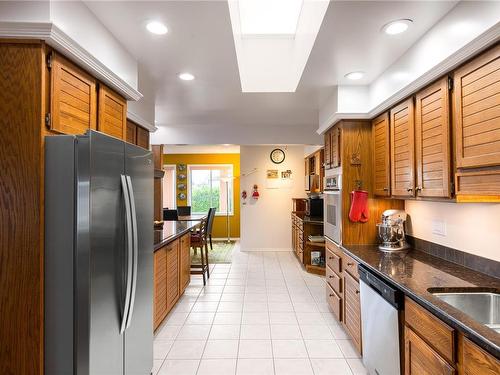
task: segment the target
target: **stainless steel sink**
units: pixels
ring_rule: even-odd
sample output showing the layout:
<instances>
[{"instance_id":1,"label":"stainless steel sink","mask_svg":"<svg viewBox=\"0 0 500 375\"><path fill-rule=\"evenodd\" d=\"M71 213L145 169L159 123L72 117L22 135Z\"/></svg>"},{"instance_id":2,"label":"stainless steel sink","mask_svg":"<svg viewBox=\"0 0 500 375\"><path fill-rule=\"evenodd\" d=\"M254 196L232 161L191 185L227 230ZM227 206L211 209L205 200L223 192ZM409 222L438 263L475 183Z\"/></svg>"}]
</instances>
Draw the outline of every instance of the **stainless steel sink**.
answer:
<instances>
[{"instance_id":1,"label":"stainless steel sink","mask_svg":"<svg viewBox=\"0 0 500 375\"><path fill-rule=\"evenodd\" d=\"M477 321L491 328L500 333L500 294L488 292L456 292L452 293L448 292L432 292L433 295L468 315Z\"/></svg>"}]
</instances>

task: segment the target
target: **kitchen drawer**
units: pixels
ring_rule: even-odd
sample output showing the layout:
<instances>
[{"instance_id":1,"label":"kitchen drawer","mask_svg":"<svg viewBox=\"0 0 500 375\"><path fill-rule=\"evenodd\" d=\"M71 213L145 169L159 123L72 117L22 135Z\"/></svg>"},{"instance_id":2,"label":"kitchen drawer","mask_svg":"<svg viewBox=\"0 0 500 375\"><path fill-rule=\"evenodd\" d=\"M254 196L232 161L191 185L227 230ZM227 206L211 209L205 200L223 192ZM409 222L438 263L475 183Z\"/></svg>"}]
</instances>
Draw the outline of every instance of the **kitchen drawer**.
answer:
<instances>
[{"instance_id":1,"label":"kitchen drawer","mask_svg":"<svg viewBox=\"0 0 500 375\"><path fill-rule=\"evenodd\" d=\"M333 313L339 322L343 321L342 320L342 299L331 287L327 282L326 284L326 295L327 301Z\"/></svg>"},{"instance_id":2,"label":"kitchen drawer","mask_svg":"<svg viewBox=\"0 0 500 375\"><path fill-rule=\"evenodd\" d=\"M436 351L451 364L455 363L455 330L437 318L429 312L410 299L405 297L405 318L406 324L410 326L413 330L413 331L418 333L424 341L425 341Z\"/></svg>"},{"instance_id":3,"label":"kitchen drawer","mask_svg":"<svg viewBox=\"0 0 500 375\"><path fill-rule=\"evenodd\" d=\"M339 294L343 293L342 292L342 278L329 267L327 265L326 270L326 280L329 285Z\"/></svg>"},{"instance_id":4,"label":"kitchen drawer","mask_svg":"<svg viewBox=\"0 0 500 375\"><path fill-rule=\"evenodd\" d=\"M325 244L326 248L332 252L340 257L342 257L344 253L342 249L330 240L326 238L325 239Z\"/></svg>"},{"instance_id":5,"label":"kitchen drawer","mask_svg":"<svg viewBox=\"0 0 500 375\"><path fill-rule=\"evenodd\" d=\"M331 251L327 248L326 251L326 264L334 271L338 274L340 275L342 271L342 258L336 254Z\"/></svg>"},{"instance_id":6,"label":"kitchen drawer","mask_svg":"<svg viewBox=\"0 0 500 375\"><path fill-rule=\"evenodd\" d=\"M351 257L344 253L343 255L344 257L344 270L345 270L351 274L355 279L359 280L358 265L358 263Z\"/></svg>"}]
</instances>

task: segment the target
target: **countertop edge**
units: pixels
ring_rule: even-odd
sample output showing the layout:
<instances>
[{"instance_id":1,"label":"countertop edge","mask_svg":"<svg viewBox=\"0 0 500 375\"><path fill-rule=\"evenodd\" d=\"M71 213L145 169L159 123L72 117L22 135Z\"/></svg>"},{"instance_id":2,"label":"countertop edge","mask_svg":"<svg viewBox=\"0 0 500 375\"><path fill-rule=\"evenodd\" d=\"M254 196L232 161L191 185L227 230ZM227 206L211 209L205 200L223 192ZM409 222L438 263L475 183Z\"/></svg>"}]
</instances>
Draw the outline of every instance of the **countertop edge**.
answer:
<instances>
[{"instance_id":1,"label":"countertop edge","mask_svg":"<svg viewBox=\"0 0 500 375\"><path fill-rule=\"evenodd\" d=\"M192 228L193 228L197 225L193 225L176 233L161 241L155 244L154 245L154 252L174 241L177 239L190 232Z\"/></svg>"},{"instance_id":2,"label":"countertop edge","mask_svg":"<svg viewBox=\"0 0 500 375\"><path fill-rule=\"evenodd\" d=\"M342 248L347 254L381 278L393 284L407 296L415 301L435 315L440 319L454 328L462 332L469 339L486 351L497 358L500 358L500 348L495 344L470 327L455 318L432 303L390 277L384 274L369 264L345 247L345 245L341 245Z\"/></svg>"}]
</instances>

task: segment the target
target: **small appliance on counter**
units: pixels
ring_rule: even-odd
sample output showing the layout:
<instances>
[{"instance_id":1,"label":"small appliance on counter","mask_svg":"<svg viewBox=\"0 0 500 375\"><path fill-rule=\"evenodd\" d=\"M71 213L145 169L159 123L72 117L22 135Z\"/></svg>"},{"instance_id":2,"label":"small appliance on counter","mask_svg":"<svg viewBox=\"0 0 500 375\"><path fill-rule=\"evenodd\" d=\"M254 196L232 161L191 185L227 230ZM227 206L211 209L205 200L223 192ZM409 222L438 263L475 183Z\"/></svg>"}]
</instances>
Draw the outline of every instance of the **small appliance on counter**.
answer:
<instances>
[{"instance_id":1,"label":"small appliance on counter","mask_svg":"<svg viewBox=\"0 0 500 375\"><path fill-rule=\"evenodd\" d=\"M317 194L309 194L309 197L305 200L306 206L306 215L310 217L323 217L323 199L321 195Z\"/></svg>"},{"instance_id":2,"label":"small appliance on counter","mask_svg":"<svg viewBox=\"0 0 500 375\"><path fill-rule=\"evenodd\" d=\"M405 230L404 226L406 221L407 215L405 211L392 209L390 210L385 210L382 215L382 222L377 224L378 236L381 242L379 249L383 251L398 251L410 248L405 239Z\"/></svg>"}]
</instances>

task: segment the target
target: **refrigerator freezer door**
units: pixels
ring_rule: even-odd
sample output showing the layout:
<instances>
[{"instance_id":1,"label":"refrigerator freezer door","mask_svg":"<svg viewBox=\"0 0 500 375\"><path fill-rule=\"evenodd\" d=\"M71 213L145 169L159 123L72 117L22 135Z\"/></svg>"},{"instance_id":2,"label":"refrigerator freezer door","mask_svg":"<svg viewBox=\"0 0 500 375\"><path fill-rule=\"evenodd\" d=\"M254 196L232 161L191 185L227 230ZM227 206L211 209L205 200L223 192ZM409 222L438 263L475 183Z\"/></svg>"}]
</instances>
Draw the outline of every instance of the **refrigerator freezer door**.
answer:
<instances>
[{"instance_id":1,"label":"refrigerator freezer door","mask_svg":"<svg viewBox=\"0 0 500 375\"><path fill-rule=\"evenodd\" d=\"M78 289L79 296L89 299L88 308L89 324L88 328L89 340L88 374L95 375L123 374L123 335L120 335L120 325L122 318L123 304L125 299L124 274L126 269L125 230L125 214L120 176L124 173L125 160L124 155L124 142L96 132L90 132L90 218L89 223L90 243L90 252L87 257L83 253L81 261L88 261L89 274L78 273L78 278L83 281L90 275L87 297L85 288ZM77 310L77 321L85 319L86 307L84 303ZM85 360L85 356L78 356L79 360ZM84 270L79 264L77 270ZM87 158L78 158L79 162ZM78 252L86 250L77 248ZM78 231L86 229L78 227Z\"/></svg>"},{"instance_id":2,"label":"refrigerator freezer door","mask_svg":"<svg viewBox=\"0 0 500 375\"><path fill-rule=\"evenodd\" d=\"M124 351L125 375L142 375L150 373L153 365L153 323L152 319L153 291L153 170L152 153L136 146L126 144L125 174L130 177L131 189L131 194L134 198L136 217L136 226L135 230L137 243L136 254L137 263L133 266L137 271L134 276L135 283L132 288L131 306L129 316L128 327L125 331Z\"/></svg>"}]
</instances>

